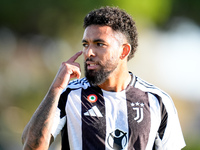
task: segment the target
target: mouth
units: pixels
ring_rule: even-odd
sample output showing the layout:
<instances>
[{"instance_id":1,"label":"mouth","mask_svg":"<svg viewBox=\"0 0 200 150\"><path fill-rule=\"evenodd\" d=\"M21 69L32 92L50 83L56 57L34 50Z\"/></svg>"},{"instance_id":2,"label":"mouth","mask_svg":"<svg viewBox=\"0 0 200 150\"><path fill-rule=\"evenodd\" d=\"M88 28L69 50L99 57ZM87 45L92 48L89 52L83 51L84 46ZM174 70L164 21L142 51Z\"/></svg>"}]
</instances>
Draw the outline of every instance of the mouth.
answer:
<instances>
[{"instance_id":1,"label":"mouth","mask_svg":"<svg viewBox=\"0 0 200 150\"><path fill-rule=\"evenodd\" d=\"M87 68L89 70L94 70L98 68L99 67L98 63L93 62L89 61L86 62Z\"/></svg>"}]
</instances>

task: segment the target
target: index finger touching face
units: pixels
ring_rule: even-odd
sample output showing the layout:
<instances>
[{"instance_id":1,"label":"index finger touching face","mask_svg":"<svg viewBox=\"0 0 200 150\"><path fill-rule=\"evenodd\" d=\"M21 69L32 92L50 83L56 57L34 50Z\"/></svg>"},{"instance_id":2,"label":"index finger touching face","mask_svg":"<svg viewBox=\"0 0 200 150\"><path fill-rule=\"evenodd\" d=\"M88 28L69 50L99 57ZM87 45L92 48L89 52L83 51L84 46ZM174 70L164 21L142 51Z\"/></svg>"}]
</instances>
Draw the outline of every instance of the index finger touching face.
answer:
<instances>
[{"instance_id":1,"label":"index finger touching face","mask_svg":"<svg viewBox=\"0 0 200 150\"><path fill-rule=\"evenodd\" d=\"M80 51L78 52L67 61L69 62L73 62L84 52Z\"/></svg>"}]
</instances>

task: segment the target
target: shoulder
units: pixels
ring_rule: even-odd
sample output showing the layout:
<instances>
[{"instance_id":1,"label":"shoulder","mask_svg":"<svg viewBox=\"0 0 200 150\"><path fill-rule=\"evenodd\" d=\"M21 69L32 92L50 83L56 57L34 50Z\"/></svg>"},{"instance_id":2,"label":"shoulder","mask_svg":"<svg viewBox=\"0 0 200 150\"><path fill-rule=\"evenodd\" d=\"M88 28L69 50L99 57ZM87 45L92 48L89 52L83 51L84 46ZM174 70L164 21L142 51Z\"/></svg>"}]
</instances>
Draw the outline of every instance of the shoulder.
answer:
<instances>
[{"instance_id":1,"label":"shoulder","mask_svg":"<svg viewBox=\"0 0 200 150\"><path fill-rule=\"evenodd\" d=\"M61 97L67 97L70 92L73 91L83 88L81 89L88 89L86 88L90 87L90 85L86 78L84 77L85 78L77 79L73 80L69 82L68 86L62 91Z\"/></svg>"},{"instance_id":2,"label":"shoulder","mask_svg":"<svg viewBox=\"0 0 200 150\"><path fill-rule=\"evenodd\" d=\"M169 94L162 90L156 86L136 76L135 79L135 88L139 88L141 90L145 92L147 92L153 95L159 102L161 105L161 103L165 105L166 109L171 111L172 112L176 114L177 112L173 101Z\"/></svg>"},{"instance_id":3,"label":"shoulder","mask_svg":"<svg viewBox=\"0 0 200 150\"><path fill-rule=\"evenodd\" d=\"M155 95L159 95L158 96L167 98L171 99L171 98L167 93L156 86L136 76L135 77L135 87L145 92L147 92L151 93Z\"/></svg>"},{"instance_id":4,"label":"shoulder","mask_svg":"<svg viewBox=\"0 0 200 150\"><path fill-rule=\"evenodd\" d=\"M59 104L63 105L64 107L65 105L69 94L74 91L74 92L81 89L88 89L86 88L90 87L90 85L86 78L80 78L82 79L77 79L70 81L68 85L63 91L60 97Z\"/></svg>"},{"instance_id":5,"label":"shoulder","mask_svg":"<svg viewBox=\"0 0 200 150\"><path fill-rule=\"evenodd\" d=\"M180 149L185 146L184 138L183 137L179 120L177 111L173 101L169 95L164 91L150 83L149 83L142 79L136 76L135 77L135 88L139 88L139 89L148 93L150 93L150 94L152 101L154 101L158 100L160 108L161 119L160 126L158 130L159 137L161 138L162 146L165 149L175 149L174 147L180 147L176 149ZM153 102L152 105L154 105Z\"/></svg>"},{"instance_id":6,"label":"shoulder","mask_svg":"<svg viewBox=\"0 0 200 150\"><path fill-rule=\"evenodd\" d=\"M68 90L75 90L81 88L85 89L89 87L90 87L90 85L87 79L84 77L85 78L77 79L70 81L68 85L64 90L65 92L68 88Z\"/></svg>"}]
</instances>

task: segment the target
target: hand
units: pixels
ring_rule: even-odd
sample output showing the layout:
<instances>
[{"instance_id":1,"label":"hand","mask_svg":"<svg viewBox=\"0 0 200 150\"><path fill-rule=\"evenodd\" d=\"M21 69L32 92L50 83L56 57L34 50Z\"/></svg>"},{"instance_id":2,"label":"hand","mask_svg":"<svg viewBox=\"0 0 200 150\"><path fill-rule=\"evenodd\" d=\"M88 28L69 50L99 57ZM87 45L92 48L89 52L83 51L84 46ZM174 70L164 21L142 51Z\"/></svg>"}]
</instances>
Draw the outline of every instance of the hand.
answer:
<instances>
[{"instance_id":1,"label":"hand","mask_svg":"<svg viewBox=\"0 0 200 150\"><path fill-rule=\"evenodd\" d=\"M80 65L79 63L75 62L78 57L82 54L82 51L80 51L78 52L67 61L62 63L58 72L53 82L52 87L53 88L58 88L63 90L68 84L70 79L75 77L80 78L81 74Z\"/></svg>"}]
</instances>

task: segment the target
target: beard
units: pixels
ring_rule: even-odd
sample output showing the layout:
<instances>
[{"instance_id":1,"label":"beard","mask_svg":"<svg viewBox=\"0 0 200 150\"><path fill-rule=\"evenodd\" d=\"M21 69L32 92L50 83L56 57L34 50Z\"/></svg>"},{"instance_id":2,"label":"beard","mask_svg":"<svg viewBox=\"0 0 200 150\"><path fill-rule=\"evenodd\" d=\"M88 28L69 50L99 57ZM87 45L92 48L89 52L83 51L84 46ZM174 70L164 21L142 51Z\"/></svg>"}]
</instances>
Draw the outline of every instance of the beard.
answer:
<instances>
[{"instance_id":1,"label":"beard","mask_svg":"<svg viewBox=\"0 0 200 150\"><path fill-rule=\"evenodd\" d=\"M118 64L117 61L108 60L104 66L102 64L98 63L98 64L100 67L100 69L96 70L89 70L88 71L86 62L84 63L85 71L85 76L91 85L96 86L101 84L104 83L111 73L116 69ZM91 61L93 60L91 59L87 59Z\"/></svg>"}]
</instances>

